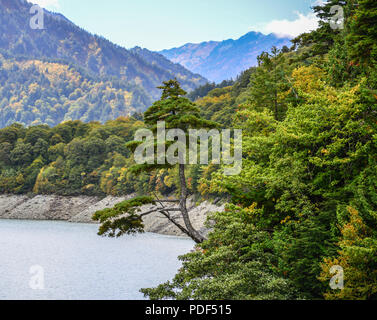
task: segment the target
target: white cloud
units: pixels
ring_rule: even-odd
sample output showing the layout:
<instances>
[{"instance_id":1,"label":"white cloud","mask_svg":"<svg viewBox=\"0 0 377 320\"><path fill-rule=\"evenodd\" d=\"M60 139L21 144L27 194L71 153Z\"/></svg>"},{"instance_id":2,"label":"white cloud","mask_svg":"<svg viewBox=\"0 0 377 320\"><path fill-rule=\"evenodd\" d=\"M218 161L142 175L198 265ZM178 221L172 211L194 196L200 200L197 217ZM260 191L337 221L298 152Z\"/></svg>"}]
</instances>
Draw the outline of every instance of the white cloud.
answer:
<instances>
[{"instance_id":1,"label":"white cloud","mask_svg":"<svg viewBox=\"0 0 377 320\"><path fill-rule=\"evenodd\" d=\"M321 6L328 2L327 0L315 0L313 5L317 5Z\"/></svg>"},{"instance_id":2,"label":"white cloud","mask_svg":"<svg viewBox=\"0 0 377 320\"><path fill-rule=\"evenodd\" d=\"M37 4L41 7L46 8L59 8L59 0L31 0L32 3Z\"/></svg>"},{"instance_id":3,"label":"white cloud","mask_svg":"<svg viewBox=\"0 0 377 320\"><path fill-rule=\"evenodd\" d=\"M273 33L280 37L295 37L303 33L312 31L318 28L318 20L317 16L313 13L309 13L305 15L299 12L295 12L298 18L292 21L284 19L285 20L274 20L263 25L259 28L262 33L268 34Z\"/></svg>"}]
</instances>

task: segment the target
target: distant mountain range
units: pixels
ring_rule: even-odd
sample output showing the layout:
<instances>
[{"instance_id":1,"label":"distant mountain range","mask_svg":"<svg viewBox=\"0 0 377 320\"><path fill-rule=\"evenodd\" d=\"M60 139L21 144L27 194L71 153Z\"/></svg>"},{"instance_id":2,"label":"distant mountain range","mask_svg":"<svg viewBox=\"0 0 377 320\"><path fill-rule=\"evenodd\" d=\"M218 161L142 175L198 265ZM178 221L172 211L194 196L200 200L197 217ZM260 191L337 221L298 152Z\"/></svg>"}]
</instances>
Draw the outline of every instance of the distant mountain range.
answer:
<instances>
[{"instance_id":1,"label":"distant mountain range","mask_svg":"<svg viewBox=\"0 0 377 320\"><path fill-rule=\"evenodd\" d=\"M209 81L199 73L207 75L210 80L218 81L233 77L256 62L256 57L261 51L270 49L274 45L281 46L289 43L288 39L280 39L272 35L267 36L257 33L250 33L238 40L229 40L221 42L209 42L196 45L189 44L177 49L165 50L160 53L137 47L129 50L114 44L102 37L94 35L77 26L61 14L44 10L44 30L32 29L29 24L32 16L30 9L32 4L24 0L0 0L0 128L17 121L26 125L47 124L52 126L67 120L98 121L104 122L122 116L144 111L160 96L160 90L156 88L164 81L174 78L178 79L185 90L189 92Z\"/></svg>"},{"instance_id":2,"label":"distant mountain range","mask_svg":"<svg viewBox=\"0 0 377 320\"><path fill-rule=\"evenodd\" d=\"M191 90L207 82L203 77L171 62L159 54L145 50L128 50L112 43L104 38L91 34L75 25L63 15L45 10L44 19L44 30L34 30L28 25L32 16L29 11L32 4L23 0L0 0L0 48L15 56L24 56L36 59L59 59L63 63L69 63L85 69L94 75L104 77L112 77L129 82L141 87L150 98L155 99L159 98L160 92L156 88L163 81L176 77L187 91Z\"/></svg>"},{"instance_id":3,"label":"distant mountain range","mask_svg":"<svg viewBox=\"0 0 377 320\"><path fill-rule=\"evenodd\" d=\"M204 42L197 44L188 43L181 47L160 51L161 54L171 61L182 65L194 73L198 73L210 80L218 83L224 80L234 79L243 71L257 64L257 56L264 51L268 51L274 46L279 47L283 47L284 45L291 46L290 38L280 38L273 34L265 35L258 32L250 32L235 41L231 39L219 42L215 41Z\"/></svg>"}]
</instances>

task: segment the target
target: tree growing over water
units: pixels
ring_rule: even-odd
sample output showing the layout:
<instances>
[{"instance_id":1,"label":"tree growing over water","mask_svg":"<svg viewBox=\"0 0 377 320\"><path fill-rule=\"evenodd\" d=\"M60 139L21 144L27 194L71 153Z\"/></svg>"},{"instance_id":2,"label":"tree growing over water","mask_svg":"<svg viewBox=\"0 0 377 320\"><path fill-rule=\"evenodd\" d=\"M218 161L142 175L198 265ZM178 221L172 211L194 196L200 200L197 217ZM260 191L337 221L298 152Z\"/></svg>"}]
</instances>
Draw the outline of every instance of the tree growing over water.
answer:
<instances>
[{"instance_id":1,"label":"tree growing over water","mask_svg":"<svg viewBox=\"0 0 377 320\"><path fill-rule=\"evenodd\" d=\"M208 129L217 127L217 123L201 118L199 108L184 95L188 94L180 87L178 80L171 80L163 83L163 86L159 87L163 92L160 100L156 101L144 114L145 125L154 133L154 140L153 147L154 153L153 158L159 160L152 163L137 164L133 166L131 170L135 173L139 174L164 169L170 169L177 166L179 175L179 198L175 200L165 200L159 199L157 195L137 197L123 202L110 209L99 211L94 214L93 219L99 221L101 224L99 231L99 235L106 235L112 237L119 236L132 233L143 232L143 217L152 214L160 213L183 232L196 242L201 244L206 238L194 228L190 219L187 206L188 190L185 170L187 165L180 161L176 164L171 164L167 161L167 157L166 153L161 154L157 152L158 148L156 136L158 128L158 123L164 121L166 129L179 129L184 131L187 139L189 129ZM141 141L132 141L126 145L133 151L144 142ZM172 216L172 212L180 212L184 225L177 221L176 217ZM144 205L152 205L151 209L144 212L139 208ZM167 203L176 203L176 207L167 206ZM177 156L182 160L182 153ZM186 144L186 151L189 146Z\"/></svg>"}]
</instances>

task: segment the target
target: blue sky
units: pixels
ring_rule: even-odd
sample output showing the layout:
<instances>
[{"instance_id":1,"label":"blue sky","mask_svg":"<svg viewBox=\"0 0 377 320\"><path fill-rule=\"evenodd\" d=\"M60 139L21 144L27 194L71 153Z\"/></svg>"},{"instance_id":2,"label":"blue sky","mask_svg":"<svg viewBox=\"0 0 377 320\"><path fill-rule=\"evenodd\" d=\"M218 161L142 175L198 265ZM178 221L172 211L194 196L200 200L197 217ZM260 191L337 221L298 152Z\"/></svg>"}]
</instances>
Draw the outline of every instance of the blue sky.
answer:
<instances>
[{"instance_id":1,"label":"blue sky","mask_svg":"<svg viewBox=\"0 0 377 320\"><path fill-rule=\"evenodd\" d=\"M177 47L189 42L194 43L211 40L219 41L231 38L236 39L250 31L260 31L267 34L273 32L282 36L287 35L293 36L312 29L316 27L316 19L311 10L314 0L171 0L29 0L53 11L59 12L81 27L93 33L101 35L113 42L128 48L138 45L153 50L159 50Z\"/></svg>"}]
</instances>

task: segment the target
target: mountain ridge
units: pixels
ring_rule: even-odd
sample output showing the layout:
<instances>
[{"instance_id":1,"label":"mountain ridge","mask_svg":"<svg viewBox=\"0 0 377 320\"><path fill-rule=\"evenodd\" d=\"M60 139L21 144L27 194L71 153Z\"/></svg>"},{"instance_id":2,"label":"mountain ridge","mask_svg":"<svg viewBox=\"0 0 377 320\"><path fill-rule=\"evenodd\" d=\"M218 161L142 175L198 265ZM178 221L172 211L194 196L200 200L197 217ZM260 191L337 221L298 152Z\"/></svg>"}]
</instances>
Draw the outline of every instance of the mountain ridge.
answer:
<instances>
[{"instance_id":1,"label":"mountain ridge","mask_svg":"<svg viewBox=\"0 0 377 320\"><path fill-rule=\"evenodd\" d=\"M186 91L191 91L198 86L205 84L207 80L198 74L194 74L182 66L172 62L158 53L143 49L128 50L100 36L92 34L76 25L62 14L44 10L44 29L33 30L29 24L31 18L30 9L32 4L23 0L0 0L0 74L0 128L16 122L26 125L46 124L52 126L66 120L97 121L104 122L145 110L162 94L158 88L162 82L176 77ZM55 72L56 76L51 75Z\"/></svg>"},{"instance_id":2,"label":"mountain ridge","mask_svg":"<svg viewBox=\"0 0 377 320\"><path fill-rule=\"evenodd\" d=\"M49 11L44 9L44 20L45 30L34 30L30 28L29 21L32 16L29 11L32 4L24 0L0 0L0 19L2 23L0 27L0 48L16 55L25 55L34 58L54 58L63 59L89 70L99 76L114 76L142 87L155 99L159 98L160 92L156 87L164 81L177 77L185 89L189 91L207 82L202 76L191 74L187 69L185 78L175 74L169 68L176 68L173 62L170 66L168 61L164 61L164 68L149 64L139 55L111 42L103 37L91 33L79 27L63 15L59 13Z\"/></svg>"},{"instance_id":3,"label":"mountain ridge","mask_svg":"<svg viewBox=\"0 0 377 320\"><path fill-rule=\"evenodd\" d=\"M211 81L218 83L224 80L234 79L243 71L257 64L257 56L264 51L268 51L274 46L281 47L290 45L290 39L280 37L274 34L265 35L259 32L251 31L236 39L228 39L221 41L207 41L199 43L188 43L183 46L157 51L173 62L178 63L195 73L199 73Z\"/></svg>"}]
</instances>

